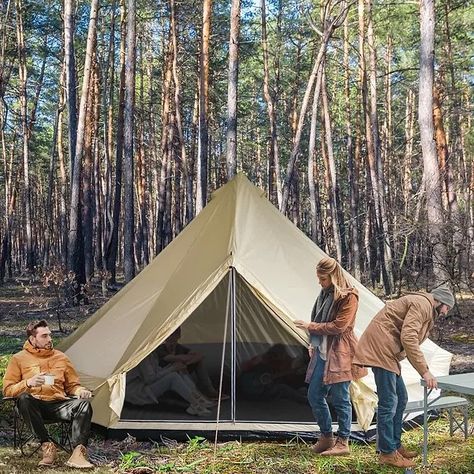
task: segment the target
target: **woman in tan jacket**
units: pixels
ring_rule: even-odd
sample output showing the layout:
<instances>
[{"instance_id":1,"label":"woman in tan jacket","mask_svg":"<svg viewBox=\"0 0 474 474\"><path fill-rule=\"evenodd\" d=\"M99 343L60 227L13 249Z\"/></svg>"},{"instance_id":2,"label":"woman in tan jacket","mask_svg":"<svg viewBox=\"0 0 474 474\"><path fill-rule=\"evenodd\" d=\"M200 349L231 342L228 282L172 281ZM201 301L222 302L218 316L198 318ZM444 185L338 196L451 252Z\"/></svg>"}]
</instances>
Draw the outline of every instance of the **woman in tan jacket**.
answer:
<instances>
[{"instance_id":1,"label":"woman in tan jacket","mask_svg":"<svg viewBox=\"0 0 474 474\"><path fill-rule=\"evenodd\" d=\"M309 350L311 358L308 368L306 380L309 385L308 400L322 435L316 444L312 447L313 451L325 456L350 454L348 440L350 435L352 418L352 410L349 392L350 381L365 375L366 371L360 368L353 374L352 360L357 342L353 331L358 304L358 291L350 285L337 261L327 256L317 264L316 271L317 277L322 288L313 308L310 323L300 320L295 322L296 326L309 332L310 338ZM339 428L337 439L334 439L332 431L332 420L327 401L328 394L331 394L332 402L337 414Z\"/></svg>"}]
</instances>

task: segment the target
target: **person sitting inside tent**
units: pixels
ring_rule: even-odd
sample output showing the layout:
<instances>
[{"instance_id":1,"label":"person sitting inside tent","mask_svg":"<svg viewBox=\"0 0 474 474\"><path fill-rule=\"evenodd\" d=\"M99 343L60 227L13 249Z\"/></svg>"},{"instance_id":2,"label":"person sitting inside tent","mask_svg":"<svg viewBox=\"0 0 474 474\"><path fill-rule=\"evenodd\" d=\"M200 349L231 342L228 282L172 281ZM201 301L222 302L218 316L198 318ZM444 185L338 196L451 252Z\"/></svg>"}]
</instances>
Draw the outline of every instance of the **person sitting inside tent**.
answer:
<instances>
[{"instance_id":1,"label":"person sitting inside tent","mask_svg":"<svg viewBox=\"0 0 474 474\"><path fill-rule=\"evenodd\" d=\"M126 378L126 388L125 401L131 404L140 406L158 404L160 397L168 391L174 392L189 402L189 407L185 410L189 415L205 416L211 413L209 407L214 406L214 402L208 399L201 394L192 380L186 373L186 365L180 361L176 361L168 365L164 368L160 366L160 362L156 350L150 354L135 367L128 372Z\"/></svg>"},{"instance_id":2,"label":"person sitting inside tent","mask_svg":"<svg viewBox=\"0 0 474 474\"><path fill-rule=\"evenodd\" d=\"M181 337L181 329L179 326L156 350L160 363L161 367L165 368L176 363L182 364L186 367L182 370L195 376L200 391L207 397L211 399L218 399L219 394L213 385L206 367L204 363L204 357L201 353L192 351L178 342ZM221 394L221 399L228 399L229 395Z\"/></svg>"},{"instance_id":3,"label":"person sitting inside tent","mask_svg":"<svg viewBox=\"0 0 474 474\"><path fill-rule=\"evenodd\" d=\"M304 367L298 358L292 358L283 344L275 344L262 354L257 355L242 364L241 370L238 380L238 384L239 392L244 398L252 400L272 400L283 399L295 401L299 403L307 403L306 395L294 382L295 374L299 373L302 384L304 384Z\"/></svg>"}]
</instances>

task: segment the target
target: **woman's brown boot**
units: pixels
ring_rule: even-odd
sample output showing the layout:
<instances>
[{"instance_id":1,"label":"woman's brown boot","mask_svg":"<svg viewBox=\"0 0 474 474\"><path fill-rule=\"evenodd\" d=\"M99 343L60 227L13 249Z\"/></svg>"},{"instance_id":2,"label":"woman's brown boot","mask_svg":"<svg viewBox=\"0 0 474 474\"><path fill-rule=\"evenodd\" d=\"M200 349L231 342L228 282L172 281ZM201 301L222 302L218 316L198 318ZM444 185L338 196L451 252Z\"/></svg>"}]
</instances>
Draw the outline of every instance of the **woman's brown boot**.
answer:
<instances>
[{"instance_id":1,"label":"woman's brown boot","mask_svg":"<svg viewBox=\"0 0 474 474\"><path fill-rule=\"evenodd\" d=\"M318 440L316 444L311 447L312 451L318 454L319 454L327 450L332 448L335 444L335 439L332 433L330 434L322 434L320 438Z\"/></svg>"}]
</instances>

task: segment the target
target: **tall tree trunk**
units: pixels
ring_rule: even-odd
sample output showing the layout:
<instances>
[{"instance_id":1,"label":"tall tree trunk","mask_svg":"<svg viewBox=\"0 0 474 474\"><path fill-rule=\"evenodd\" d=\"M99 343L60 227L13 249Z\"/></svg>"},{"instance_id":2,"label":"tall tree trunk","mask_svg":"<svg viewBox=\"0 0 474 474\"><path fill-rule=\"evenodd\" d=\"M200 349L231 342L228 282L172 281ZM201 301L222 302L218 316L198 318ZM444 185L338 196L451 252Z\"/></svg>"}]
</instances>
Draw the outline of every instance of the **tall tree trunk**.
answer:
<instances>
[{"instance_id":1,"label":"tall tree trunk","mask_svg":"<svg viewBox=\"0 0 474 474\"><path fill-rule=\"evenodd\" d=\"M317 184L318 177L316 172L317 166L316 162L317 150L316 151L317 141L316 137L317 131L318 105L321 89L322 69L319 69L315 89L313 96L313 102L311 119L309 145L308 158L308 185L310 197L310 219L311 237L313 241L319 244L322 238L319 231L320 229L319 224L322 220L322 218L319 207L319 190Z\"/></svg>"},{"instance_id":2,"label":"tall tree trunk","mask_svg":"<svg viewBox=\"0 0 474 474\"><path fill-rule=\"evenodd\" d=\"M98 8L98 0L92 0L90 14L84 68L84 73L81 96L77 132L76 150L72 176L71 191L70 214L68 245L68 270L73 272L75 276L76 284L84 284L86 280L84 254L82 219L81 186L86 124L87 108L90 98L90 86L92 71L93 56L96 48L96 35ZM76 299L80 297L79 288L76 286L74 295Z\"/></svg>"},{"instance_id":3,"label":"tall tree trunk","mask_svg":"<svg viewBox=\"0 0 474 474\"><path fill-rule=\"evenodd\" d=\"M83 209L82 220L84 228L83 236L84 248L84 260L86 280L90 281L94 272L94 248L93 244L94 232L94 196L95 192L93 184L94 165L95 157L93 156L98 125L99 98L98 77L97 65L94 54L91 75L89 98L87 109L87 121L85 129L83 175L82 179L83 187Z\"/></svg>"},{"instance_id":4,"label":"tall tree trunk","mask_svg":"<svg viewBox=\"0 0 474 474\"><path fill-rule=\"evenodd\" d=\"M239 48L240 20L240 0L232 0L231 9L230 28L229 51L228 91L228 107L227 130L227 177L230 181L237 171L237 118L238 84Z\"/></svg>"},{"instance_id":5,"label":"tall tree trunk","mask_svg":"<svg viewBox=\"0 0 474 474\"><path fill-rule=\"evenodd\" d=\"M350 250L350 266L356 279L360 280L361 276L360 257L360 241L359 206L359 188L358 184L359 178L359 168L356 162L351 123L352 116L351 111L350 88L349 44L349 34L348 15L344 20L344 55L343 59L345 75L344 76L344 87L346 138L346 149L348 160L348 174L350 202Z\"/></svg>"},{"instance_id":6,"label":"tall tree trunk","mask_svg":"<svg viewBox=\"0 0 474 474\"><path fill-rule=\"evenodd\" d=\"M337 2L340 3L339 11L329 20L326 13L323 20L324 30L321 43L306 89L300 111L296 132L290 157L288 162L286 174L282 190L282 200L280 209L283 214L286 214L288 206L290 188L295 168L296 161L299 154L305 116L317 74L322 62L330 39L335 29L339 27L343 22L348 10L347 1ZM326 1L326 9L329 13L331 9L331 0Z\"/></svg>"},{"instance_id":7,"label":"tall tree trunk","mask_svg":"<svg viewBox=\"0 0 474 474\"><path fill-rule=\"evenodd\" d=\"M185 221L188 222L192 219L193 211L193 186L189 169L185 146L185 141L181 113L181 87L178 70L178 52L176 20L176 13L175 0L170 0L171 20L171 32L173 52L173 68L174 94L176 121L176 127L178 142L180 162L180 169L183 173L184 187L184 192L186 204ZM181 223L179 227L183 227Z\"/></svg>"},{"instance_id":8,"label":"tall tree trunk","mask_svg":"<svg viewBox=\"0 0 474 474\"><path fill-rule=\"evenodd\" d=\"M323 115L327 155L327 171L329 179L329 187L328 189L330 210L332 219L334 239L336 250L337 260L345 266L347 254L345 242L345 229L342 208L340 200L340 192L333 150L332 125L330 115L329 104L326 87L325 63L322 63L322 70L323 68L321 85L322 107L322 111Z\"/></svg>"},{"instance_id":9,"label":"tall tree trunk","mask_svg":"<svg viewBox=\"0 0 474 474\"><path fill-rule=\"evenodd\" d=\"M419 122L425 181L426 202L428 221L428 229L432 256L435 285L448 280L448 275L446 269L446 254L441 232L444 224L440 185L440 176L434 138L433 111L433 87L434 65L434 47L435 17L434 0L420 0L420 33L421 37L420 46L419 101Z\"/></svg>"},{"instance_id":10,"label":"tall tree trunk","mask_svg":"<svg viewBox=\"0 0 474 474\"><path fill-rule=\"evenodd\" d=\"M413 189L411 181L412 179L412 165L413 157L414 135L415 113L415 94L412 89L408 89L406 98L405 127L405 150L403 162L403 170L402 183L404 206L404 214L407 218L409 211L409 203Z\"/></svg>"},{"instance_id":11,"label":"tall tree trunk","mask_svg":"<svg viewBox=\"0 0 474 474\"><path fill-rule=\"evenodd\" d=\"M5 216L5 225L3 237L1 241L0 256L0 285L4 282L6 274L6 268L8 259L11 254L11 250L12 228L17 195L18 191L17 179L12 177L15 180L10 194L10 198Z\"/></svg>"},{"instance_id":12,"label":"tall tree trunk","mask_svg":"<svg viewBox=\"0 0 474 474\"><path fill-rule=\"evenodd\" d=\"M123 169L124 183L124 274L126 283L131 281L135 275L134 234L134 177L133 154L134 120L135 82L136 38L136 9L135 0L127 0L127 31L126 42L125 75L124 138L124 165Z\"/></svg>"},{"instance_id":13,"label":"tall tree trunk","mask_svg":"<svg viewBox=\"0 0 474 474\"><path fill-rule=\"evenodd\" d=\"M116 271L118 251L119 233L121 210L122 194L123 164L124 118L125 77L125 60L126 38L126 17L125 0L121 0L121 32L120 55L120 69L119 92L116 132L115 174L115 184L113 210L112 232L107 239L105 259L106 261L106 269L110 274L110 284L116 285Z\"/></svg>"},{"instance_id":14,"label":"tall tree trunk","mask_svg":"<svg viewBox=\"0 0 474 474\"><path fill-rule=\"evenodd\" d=\"M23 175L24 185L25 226L26 240L26 255L27 267L30 272L34 272L35 262L35 258L33 246L32 223L31 195L29 162L29 138L28 115L27 80L27 71L24 30L23 25L23 16L24 8L22 0L16 0L16 6L17 22L16 26L18 46L19 70L20 119L21 120L22 140Z\"/></svg>"},{"instance_id":15,"label":"tall tree trunk","mask_svg":"<svg viewBox=\"0 0 474 474\"><path fill-rule=\"evenodd\" d=\"M60 185L59 192L59 244L62 265L66 268L67 264L67 248L68 236L67 203L68 190L67 181L67 169L63 146L63 124L62 115L66 106L66 95L65 90L66 72L65 61L63 65L60 84L59 98L59 110L61 110L61 117L58 118L57 141L57 150L59 169L59 181Z\"/></svg>"},{"instance_id":16,"label":"tall tree trunk","mask_svg":"<svg viewBox=\"0 0 474 474\"><path fill-rule=\"evenodd\" d=\"M172 59L171 40L169 37L164 66L162 97L162 125L161 148L161 160L160 179L158 185L157 214L156 231L156 254L166 247L166 231L167 207L167 194L169 182L169 171L172 165L168 163L171 159L171 148L173 133L171 106Z\"/></svg>"},{"instance_id":17,"label":"tall tree trunk","mask_svg":"<svg viewBox=\"0 0 474 474\"><path fill-rule=\"evenodd\" d=\"M68 118L69 148L70 172L72 177L74 166L74 160L76 152L77 130L77 100L76 91L77 87L76 76L75 51L74 47L75 23L74 17L75 7L75 0L64 0L64 46L66 77L66 95L68 106Z\"/></svg>"},{"instance_id":18,"label":"tall tree trunk","mask_svg":"<svg viewBox=\"0 0 474 474\"><path fill-rule=\"evenodd\" d=\"M377 245L379 253L379 263L386 294L391 294L393 287L393 274L391 270L392 260L388 229L388 218L385 203L385 197L383 173L383 166L381 152L378 115L377 106L377 64L375 39L374 37L372 15L372 0L366 0L368 17L367 34L370 67L369 72L369 88L367 114L366 119L367 153L374 201L376 225Z\"/></svg>"},{"instance_id":19,"label":"tall tree trunk","mask_svg":"<svg viewBox=\"0 0 474 474\"><path fill-rule=\"evenodd\" d=\"M50 168L49 166L47 193L45 212L45 223L44 246L42 262L43 262L43 268L48 268L50 264L51 253L51 241L54 235L55 228L54 223L53 192L55 187L56 177L58 148L62 145L58 142L59 130L59 124L62 119L63 108L64 109L62 89L64 86L63 77L64 79L64 68L63 66L60 81L60 87L57 110L55 116L55 120L53 132L53 139L51 149ZM56 193L60 196L60 190ZM60 232L62 229L56 229Z\"/></svg>"},{"instance_id":20,"label":"tall tree trunk","mask_svg":"<svg viewBox=\"0 0 474 474\"><path fill-rule=\"evenodd\" d=\"M199 119L197 172L196 183L196 213L199 213L205 205L207 200L208 172L209 139L208 134L208 110L209 70L209 48L211 27L212 9L212 0L203 0L202 28L201 39L201 48L199 62Z\"/></svg>"},{"instance_id":21,"label":"tall tree trunk","mask_svg":"<svg viewBox=\"0 0 474 474\"><path fill-rule=\"evenodd\" d=\"M103 74L104 78L103 83L103 105L102 107L104 127L103 126L104 142L103 148L104 154L105 168L104 175L103 204L100 212L103 213L103 248L101 252L103 260L101 268L109 272L108 279L111 277L111 270L109 270L107 262L109 254L110 243L112 239L113 225L113 212L114 198L112 182L112 158L114 151L113 143L114 125L114 106L115 80L115 40L116 0L113 1L110 16L110 28L107 59ZM119 60L122 64L122 55ZM120 105L118 112L120 115Z\"/></svg>"},{"instance_id":22,"label":"tall tree trunk","mask_svg":"<svg viewBox=\"0 0 474 474\"><path fill-rule=\"evenodd\" d=\"M273 96L270 90L268 47L267 37L266 14L266 0L261 0L261 16L262 38L263 63L264 67L264 97L266 102L270 128L270 146L268 174L268 195L271 200L276 194L276 202L280 208L282 198L279 156L278 138L275 103ZM308 170L308 176L310 175Z\"/></svg>"}]
</instances>

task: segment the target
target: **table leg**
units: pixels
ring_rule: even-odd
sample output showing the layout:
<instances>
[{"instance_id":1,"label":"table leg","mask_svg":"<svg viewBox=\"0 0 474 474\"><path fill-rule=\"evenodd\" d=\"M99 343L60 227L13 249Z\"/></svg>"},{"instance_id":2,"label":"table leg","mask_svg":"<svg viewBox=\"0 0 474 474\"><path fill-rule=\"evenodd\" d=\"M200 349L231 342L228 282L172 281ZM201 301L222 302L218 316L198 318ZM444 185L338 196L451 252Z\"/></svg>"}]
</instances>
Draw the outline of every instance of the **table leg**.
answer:
<instances>
[{"instance_id":1,"label":"table leg","mask_svg":"<svg viewBox=\"0 0 474 474\"><path fill-rule=\"evenodd\" d=\"M425 385L423 392L423 466L426 466L428 463L428 389Z\"/></svg>"},{"instance_id":2,"label":"table leg","mask_svg":"<svg viewBox=\"0 0 474 474\"><path fill-rule=\"evenodd\" d=\"M423 426L424 430L423 435L423 466L427 466L427 455L428 435L428 412L427 405L428 401L427 399L428 395L428 391L426 386L424 386L424 422Z\"/></svg>"}]
</instances>

